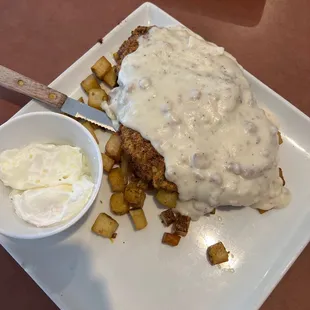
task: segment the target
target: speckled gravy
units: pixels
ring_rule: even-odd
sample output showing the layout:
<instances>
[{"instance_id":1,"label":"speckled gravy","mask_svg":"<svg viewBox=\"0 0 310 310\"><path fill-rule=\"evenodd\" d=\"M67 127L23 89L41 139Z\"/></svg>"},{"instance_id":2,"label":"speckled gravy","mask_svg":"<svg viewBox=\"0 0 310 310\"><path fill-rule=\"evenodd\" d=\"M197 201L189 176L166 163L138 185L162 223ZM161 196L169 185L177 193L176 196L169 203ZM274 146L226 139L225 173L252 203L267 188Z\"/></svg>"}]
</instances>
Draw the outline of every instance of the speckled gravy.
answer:
<instances>
[{"instance_id":1,"label":"speckled gravy","mask_svg":"<svg viewBox=\"0 0 310 310\"><path fill-rule=\"evenodd\" d=\"M267 118L263 110L258 107L249 84L236 60L222 48L208 42L182 27L161 28L153 27L148 34L139 38L139 47L137 51L127 56L123 61L118 82L120 86L111 92L111 108L121 123L140 132L144 138L150 140L155 149L165 158L166 178L178 185L179 199L187 202L177 204L179 210L195 219L208 212L215 207L228 205L239 206L249 206L262 209L280 208L287 205L290 200L289 192L282 185L278 170L278 148L277 127Z\"/></svg>"}]
</instances>

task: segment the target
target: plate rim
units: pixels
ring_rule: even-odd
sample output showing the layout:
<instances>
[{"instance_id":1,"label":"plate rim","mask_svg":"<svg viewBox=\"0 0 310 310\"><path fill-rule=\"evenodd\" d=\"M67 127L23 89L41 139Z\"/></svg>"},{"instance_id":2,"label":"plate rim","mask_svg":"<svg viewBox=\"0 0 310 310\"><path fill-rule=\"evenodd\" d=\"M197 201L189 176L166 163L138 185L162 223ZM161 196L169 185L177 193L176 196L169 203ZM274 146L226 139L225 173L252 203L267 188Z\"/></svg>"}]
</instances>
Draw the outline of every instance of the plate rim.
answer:
<instances>
[{"instance_id":1,"label":"plate rim","mask_svg":"<svg viewBox=\"0 0 310 310\"><path fill-rule=\"evenodd\" d=\"M278 262L277 267L269 269L268 274L263 277L262 281L259 282L251 294L239 305L246 306L246 309L259 309L263 304L305 248L310 241L310 230L307 234L303 234L302 237L298 237L296 232L299 230L303 230L302 227L309 227L310 223L310 217L306 217L298 227L292 234L290 240L298 238L299 242L289 242L289 244L295 246L289 250L292 255L287 255L283 260ZM104 36L105 39L113 36L115 31L125 23L127 19L134 18L134 16L144 9L154 10L161 14L166 16L177 23L191 29L183 24L159 7L151 2L144 2L127 16ZM244 69L244 72L247 77L252 79L267 92L275 96L283 102L287 107L295 112L300 117L310 124L310 117L296 107L248 71ZM5 249L45 293L60 309L71 309L70 306L62 304L61 299L54 296L45 288L43 283L34 276L18 261L18 259L9 248L2 244ZM75 61L49 84L50 87L55 87L55 84L62 80L65 75L69 73L74 67L78 66L79 63L86 55L91 53L97 47L99 43L96 43ZM12 118L27 113L26 110L37 101L31 99L27 104L20 109ZM259 290L261 290L261 294L259 294Z\"/></svg>"}]
</instances>

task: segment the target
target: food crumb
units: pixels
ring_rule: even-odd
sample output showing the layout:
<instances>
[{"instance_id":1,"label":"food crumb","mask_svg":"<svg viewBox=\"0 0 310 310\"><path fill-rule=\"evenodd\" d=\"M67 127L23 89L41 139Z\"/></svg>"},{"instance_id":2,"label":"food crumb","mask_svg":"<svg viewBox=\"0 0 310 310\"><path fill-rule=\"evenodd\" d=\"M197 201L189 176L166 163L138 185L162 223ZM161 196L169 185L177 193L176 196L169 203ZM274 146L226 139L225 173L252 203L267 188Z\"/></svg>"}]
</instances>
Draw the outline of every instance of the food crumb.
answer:
<instances>
[{"instance_id":1,"label":"food crumb","mask_svg":"<svg viewBox=\"0 0 310 310\"><path fill-rule=\"evenodd\" d=\"M102 204L102 200L100 200L101 205Z\"/></svg>"},{"instance_id":2,"label":"food crumb","mask_svg":"<svg viewBox=\"0 0 310 310\"><path fill-rule=\"evenodd\" d=\"M96 41L101 44L103 43L103 38L100 38Z\"/></svg>"}]
</instances>

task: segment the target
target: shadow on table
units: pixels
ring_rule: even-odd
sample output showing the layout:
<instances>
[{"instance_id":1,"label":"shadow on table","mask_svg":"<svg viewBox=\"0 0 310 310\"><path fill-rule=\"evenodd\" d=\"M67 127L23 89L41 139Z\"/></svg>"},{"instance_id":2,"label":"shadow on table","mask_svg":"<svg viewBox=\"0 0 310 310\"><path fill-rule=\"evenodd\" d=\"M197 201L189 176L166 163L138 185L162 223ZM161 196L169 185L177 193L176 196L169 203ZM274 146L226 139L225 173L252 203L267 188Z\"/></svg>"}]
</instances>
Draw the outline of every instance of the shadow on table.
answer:
<instances>
[{"instance_id":1,"label":"shadow on table","mask_svg":"<svg viewBox=\"0 0 310 310\"><path fill-rule=\"evenodd\" d=\"M38 240L35 242L24 242L25 246L21 247L17 244L12 243L11 248L15 254L21 251L23 259L22 266L25 270L45 291L61 308L67 308L79 310L86 309L99 310L112 310L106 281L100 274L100 280L92 266L90 254L87 248L78 244L57 245L44 247L40 247Z\"/></svg>"},{"instance_id":2,"label":"shadow on table","mask_svg":"<svg viewBox=\"0 0 310 310\"><path fill-rule=\"evenodd\" d=\"M236 206L226 205L228 206L223 206L217 207L218 210L226 212L240 210L246 208L243 206Z\"/></svg>"},{"instance_id":3,"label":"shadow on table","mask_svg":"<svg viewBox=\"0 0 310 310\"><path fill-rule=\"evenodd\" d=\"M231 23L237 25L243 26L252 27L256 26L260 21L263 14L264 8L267 0L202 0L180 1L172 1L158 0L154 2L164 9L171 7L174 11L178 10L187 12L192 14L209 17L221 21Z\"/></svg>"},{"instance_id":4,"label":"shadow on table","mask_svg":"<svg viewBox=\"0 0 310 310\"><path fill-rule=\"evenodd\" d=\"M81 310L87 309L96 310L113 310L110 301L107 284L104 275L100 274L100 270L93 269L93 263L92 252L88 245L87 240L81 244L75 237L79 230L85 229L89 217L91 214L92 207L86 214L74 225L59 234L41 239L33 240L25 240L17 239L1 236L5 240L5 246L9 252L14 253L15 258L23 258L19 262L22 267L45 291L61 308L68 308L69 304L71 309ZM92 237L90 227L86 227L90 237Z\"/></svg>"}]
</instances>

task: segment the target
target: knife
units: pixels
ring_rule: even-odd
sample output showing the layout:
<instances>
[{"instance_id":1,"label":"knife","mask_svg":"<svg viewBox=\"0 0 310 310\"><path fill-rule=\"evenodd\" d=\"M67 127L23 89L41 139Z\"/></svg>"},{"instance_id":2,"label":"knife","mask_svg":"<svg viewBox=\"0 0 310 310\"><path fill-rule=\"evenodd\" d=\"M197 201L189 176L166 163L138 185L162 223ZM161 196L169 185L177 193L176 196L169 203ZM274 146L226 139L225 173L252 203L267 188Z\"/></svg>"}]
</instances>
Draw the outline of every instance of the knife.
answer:
<instances>
[{"instance_id":1,"label":"knife","mask_svg":"<svg viewBox=\"0 0 310 310\"><path fill-rule=\"evenodd\" d=\"M64 113L74 117L83 119L114 132L116 131L111 120L106 113L91 107L77 100L73 99L62 93L33 80L5 67L0 65L0 85L8 89L21 93L55 108L60 109Z\"/></svg>"}]
</instances>

